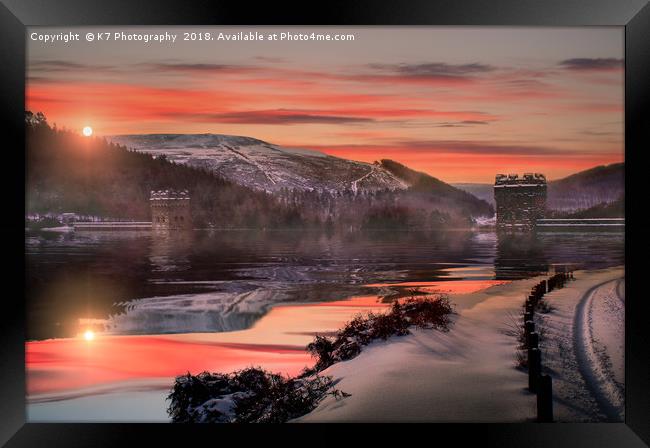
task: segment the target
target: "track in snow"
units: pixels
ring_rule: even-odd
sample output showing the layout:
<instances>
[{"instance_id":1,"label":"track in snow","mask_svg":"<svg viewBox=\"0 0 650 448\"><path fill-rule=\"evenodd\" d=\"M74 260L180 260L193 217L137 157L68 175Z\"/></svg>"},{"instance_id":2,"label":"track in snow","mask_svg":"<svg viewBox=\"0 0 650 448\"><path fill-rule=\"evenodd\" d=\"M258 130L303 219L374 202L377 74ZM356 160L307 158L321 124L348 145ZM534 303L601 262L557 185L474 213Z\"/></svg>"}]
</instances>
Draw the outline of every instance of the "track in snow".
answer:
<instances>
[{"instance_id":1,"label":"track in snow","mask_svg":"<svg viewBox=\"0 0 650 448\"><path fill-rule=\"evenodd\" d=\"M616 288L617 296L624 306L625 302L625 291L624 293L625 287L625 278L621 278L620 280L619 278Z\"/></svg>"},{"instance_id":2,"label":"track in snow","mask_svg":"<svg viewBox=\"0 0 650 448\"><path fill-rule=\"evenodd\" d=\"M595 339L592 326L592 311L596 294L598 290L613 282L622 281L618 279L609 281L596 285L588 290L577 305L573 323L574 349L579 371L602 413L608 420L617 421L622 421L621 408L622 403L618 403L616 396L618 386L614 381L611 374L599 355L595 346ZM616 294L623 304L625 299L620 296L621 292L619 282L615 288Z\"/></svg>"},{"instance_id":3,"label":"track in snow","mask_svg":"<svg viewBox=\"0 0 650 448\"><path fill-rule=\"evenodd\" d=\"M358 183L363 180L367 178L375 172L375 168L374 166L370 166L370 168L369 172L357 179L351 182L351 188L354 193L357 193L358 189Z\"/></svg>"}]
</instances>

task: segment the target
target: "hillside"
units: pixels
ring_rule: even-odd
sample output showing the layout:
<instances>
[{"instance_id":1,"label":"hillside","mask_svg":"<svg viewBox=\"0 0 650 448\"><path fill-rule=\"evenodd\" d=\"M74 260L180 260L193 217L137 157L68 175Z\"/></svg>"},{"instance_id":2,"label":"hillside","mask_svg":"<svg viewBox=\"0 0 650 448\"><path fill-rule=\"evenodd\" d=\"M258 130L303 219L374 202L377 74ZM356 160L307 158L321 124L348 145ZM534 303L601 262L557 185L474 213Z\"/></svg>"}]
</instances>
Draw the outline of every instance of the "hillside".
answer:
<instances>
[{"instance_id":1,"label":"hillside","mask_svg":"<svg viewBox=\"0 0 650 448\"><path fill-rule=\"evenodd\" d=\"M192 211L195 222L198 226L241 227L277 227L301 225L304 221L296 206L271 200L267 194L251 190L220 178L206 171L174 164L162 158L157 159L107 142L102 139L82 137L70 132L51 129L43 117L42 121L27 122L27 157L26 210L28 214L37 214L70 212L115 219L150 220L149 200L150 190L166 188L189 189L192 194Z\"/></svg>"},{"instance_id":2,"label":"hillside","mask_svg":"<svg viewBox=\"0 0 650 448\"><path fill-rule=\"evenodd\" d=\"M604 166L598 166L548 183L547 208L551 210L570 213L602 206L619 201L624 195L624 174L625 166L623 162ZM493 184L459 183L454 186L490 203L494 206ZM612 212L613 208L609 207Z\"/></svg>"},{"instance_id":3,"label":"hillside","mask_svg":"<svg viewBox=\"0 0 650 448\"><path fill-rule=\"evenodd\" d=\"M604 166L598 166L549 183L548 190L548 208L556 210L567 210L571 211L587 209L603 203L608 203L616 201L624 195L624 175L625 167L623 162Z\"/></svg>"},{"instance_id":4,"label":"hillside","mask_svg":"<svg viewBox=\"0 0 650 448\"><path fill-rule=\"evenodd\" d=\"M178 164L204 169L236 184L271 193L291 203L298 202L325 221L339 220L353 226L355 218L345 206L368 208L368 214L361 220L370 228L384 221L380 227L415 227L432 225L431 221L448 220L467 221L469 217L489 216L494 213L490 205L427 174L418 172L391 160L372 163L359 162L331 156L307 149L286 148L250 137L215 134L143 134L110 136L109 140L132 148L139 152L166 159ZM447 214L449 218L433 217L431 212Z\"/></svg>"},{"instance_id":5,"label":"hillside","mask_svg":"<svg viewBox=\"0 0 650 448\"><path fill-rule=\"evenodd\" d=\"M368 191L404 189L405 185L380 166L338 158L312 150L285 148L249 137L214 134L145 134L143 135L119 135L107 137L110 141L156 157L163 155L169 160L176 163L209 170L223 178L244 186L270 192L276 192L282 189L296 189L309 191L334 192L348 190L355 192L363 190Z\"/></svg>"},{"instance_id":6,"label":"hillside","mask_svg":"<svg viewBox=\"0 0 650 448\"><path fill-rule=\"evenodd\" d=\"M469 193L477 198L485 201L491 205L495 207L494 193L492 184L470 183L454 183L450 185Z\"/></svg>"},{"instance_id":7,"label":"hillside","mask_svg":"<svg viewBox=\"0 0 650 448\"><path fill-rule=\"evenodd\" d=\"M100 138L82 137L74 133L51 128L43 116L27 112L26 116L27 154L26 213L30 216L70 212L109 219L150 220L149 197L151 190L173 188L190 190L193 222L200 227L235 228L317 228L354 230L371 229L427 229L469 226L473 217L492 213L489 205L440 181L389 161L379 164L366 164L300 151L295 158L292 152L272 148L260 149L261 141L242 137L208 135L213 144L240 145L257 148L247 153L268 151L237 164L229 163L230 178L225 178L208 166L170 159L169 152L154 154L149 151L137 151ZM249 179L244 173L252 160L267 159L267 163L283 167L282 175L276 170L269 173L269 179L291 179L293 175L290 169L271 159L277 156L280 161L295 160L303 168L302 158L324 160L323 173L315 174L314 183L328 188L291 188L283 186L271 191L231 180ZM354 169L365 170L366 174L350 182L336 182L337 177L348 177Z\"/></svg>"},{"instance_id":8,"label":"hillside","mask_svg":"<svg viewBox=\"0 0 650 448\"><path fill-rule=\"evenodd\" d=\"M413 170L397 162L387 159L381 159L379 166L399 179L409 186L409 191L420 197L426 197L430 200L447 207L455 206L461 208L472 216L490 216L494 214L492 206L486 202L464 191L427 174Z\"/></svg>"}]
</instances>

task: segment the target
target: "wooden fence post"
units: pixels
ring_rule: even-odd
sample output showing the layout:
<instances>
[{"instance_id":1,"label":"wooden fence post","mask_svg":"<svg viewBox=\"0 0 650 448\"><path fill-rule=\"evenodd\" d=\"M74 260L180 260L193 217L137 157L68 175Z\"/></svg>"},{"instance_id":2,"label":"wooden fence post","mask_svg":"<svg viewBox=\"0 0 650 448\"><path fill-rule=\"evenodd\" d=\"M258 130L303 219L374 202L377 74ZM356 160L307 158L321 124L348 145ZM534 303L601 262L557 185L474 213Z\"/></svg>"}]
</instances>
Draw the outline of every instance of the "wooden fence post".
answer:
<instances>
[{"instance_id":1,"label":"wooden fence post","mask_svg":"<svg viewBox=\"0 0 650 448\"><path fill-rule=\"evenodd\" d=\"M539 349L539 334L534 331L528 334L528 347L531 348L535 348Z\"/></svg>"},{"instance_id":2,"label":"wooden fence post","mask_svg":"<svg viewBox=\"0 0 650 448\"><path fill-rule=\"evenodd\" d=\"M553 411L552 388L552 378L548 375L544 375L539 378L537 394L537 418L538 422L553 422Z\"/></svg>"},{"instance_id":3,"label":"wooden fence post","mask_svg":"<svg viewBox=\"0 0 650 448\"><path fill-rule=\"evenodd\" d=\"M530 334L535 331L535 325L533 321L529 320L525 322L524 327L524 332L526 344L526 348L530 348Z\"/></svg>"},{"instance_id":4,"label":"wooden fence post","mask_svg":"<svg viewBox=\"0 0 650 448\"><path fill-rule=\"evenodd\" d=\"M534 313L534 307L532 305L528 304L527 306L526 304L525 310L524 312L528 314L533 315Z\"/></svg>"},{"instance_id":5,"label":"wooden fence post","mask_svg":"<svg viewBox=\"0 0 650 448\"><path fill-rule=\"evenodd\" d=\"M529 383L528 387L531 392L536 392L538 388L538 383L539 377L541 373L541 351L537 348L528 348L528 361L529 379Z\"/></svg>"}]
</instances>

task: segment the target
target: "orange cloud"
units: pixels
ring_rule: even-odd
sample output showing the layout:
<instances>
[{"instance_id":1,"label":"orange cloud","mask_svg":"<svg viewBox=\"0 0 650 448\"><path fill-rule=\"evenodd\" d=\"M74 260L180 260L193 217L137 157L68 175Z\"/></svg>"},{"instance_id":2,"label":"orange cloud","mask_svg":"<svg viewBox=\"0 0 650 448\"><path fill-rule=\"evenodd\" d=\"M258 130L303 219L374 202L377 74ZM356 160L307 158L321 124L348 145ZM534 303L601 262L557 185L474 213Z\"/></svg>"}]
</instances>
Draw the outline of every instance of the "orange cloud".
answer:
<instances>
[{"instance_id":1,"label":"orange cloud","mask_svg":"<svg viewBox=\"0 0 650 448\"><path fill-rule=\"evenodd\" d=\"M319 70L284 60L281 64L251 65L220 63L145 63L115 68L52 60L31 63L26 95L28 109L45 112L51 122L76 129L90 123L101 134L165 132L174 133L209 132L246 135L282 145L315 149L345 158L369 161L381 158L392 158L443 179L488 180L504 166L522 165L522 170L545 170L549 173L568 173L575 169L622 160L622 129L607 128L608 135L584 134L585 130L622 120L622 79L616 61L584 60L577 58L560 65L555 60L546 68L529 69L500 67L477 63L449 64L438 62L411 64L373 64L360 62L353 66L334 66ZM620 102L611 91L619 80ZM586 79L576 87L576 76Z\"/></svg>"}]
</instances>

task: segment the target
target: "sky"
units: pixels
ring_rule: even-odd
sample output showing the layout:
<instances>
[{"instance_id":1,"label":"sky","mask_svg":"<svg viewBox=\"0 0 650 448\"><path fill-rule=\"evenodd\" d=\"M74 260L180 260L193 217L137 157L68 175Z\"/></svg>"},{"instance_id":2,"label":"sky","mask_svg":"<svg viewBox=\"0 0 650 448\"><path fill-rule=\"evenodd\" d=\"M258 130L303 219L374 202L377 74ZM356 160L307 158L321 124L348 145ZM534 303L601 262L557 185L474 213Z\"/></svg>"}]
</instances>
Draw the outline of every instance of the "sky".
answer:
<instances>
[{"instance_id":1,"label":"sky","mask_svg":"<svg viewBox=\"0 0 650 448\"><path fill-rule=\"evenodd\" d=\"M91 126L96 135L163 133L213 133L249 136L282 146L313 149L339 157L368 162L389 158L448 182L493 182L496 173L542 172L551 180L599 165L624 161L624 50L623 27L535 28L489 27L96 27L29 27L27 34L28 47L26 109L45 113L50 123L80 132L84 126ZM353 34L354 41L218 41L218 34L241 33L310 33ZM177 35L176 42L113 41L114 32ZM44 34L80 33L80 42L47 42L31 39L32 33ZM214 41L183 41L183 32L210 32ZM111 41L86 41L85 34L111 32Z\"/></svg>"}]
</instances>

